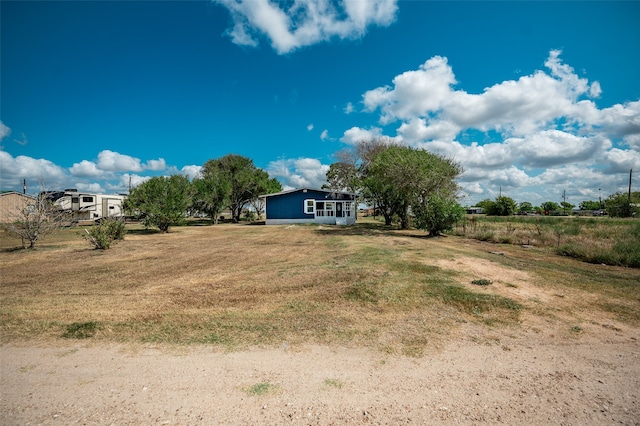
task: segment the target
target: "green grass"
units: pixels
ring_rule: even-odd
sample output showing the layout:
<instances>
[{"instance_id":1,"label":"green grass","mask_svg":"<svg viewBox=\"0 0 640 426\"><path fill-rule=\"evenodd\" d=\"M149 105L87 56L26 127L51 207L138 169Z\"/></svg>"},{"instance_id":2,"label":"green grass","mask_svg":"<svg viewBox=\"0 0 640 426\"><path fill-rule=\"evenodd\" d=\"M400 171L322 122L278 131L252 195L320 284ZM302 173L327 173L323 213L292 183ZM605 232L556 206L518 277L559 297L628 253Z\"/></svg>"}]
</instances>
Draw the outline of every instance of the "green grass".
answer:
<instances>
[{"instance_id":1,"label":"green grass","mask_svg":"<svg viewBox=\"0 0 640 426\"><path fill-rule=\"evenodd\" d=\"M600 263L638 268L640 264L640 221L636 219L622 219L582 217L518 216L504 217L482 216L472 216L464 223L457 226L454 232L459 235L479 240L503 244L530 245L549 249L559 255L572 257L590 263Z\"/></svg>"},{"instance_id":2,"label":"green grass","mask_svg":"<svg viewBox=\"0 0 640 426\"><path fill-rule=\"evenodd\" d=\"M251 396L262 396L278 391L279 387L275 385L271 384L267 382L261 382L243 389L247 394Z\"/></svg>"}]
</instances>

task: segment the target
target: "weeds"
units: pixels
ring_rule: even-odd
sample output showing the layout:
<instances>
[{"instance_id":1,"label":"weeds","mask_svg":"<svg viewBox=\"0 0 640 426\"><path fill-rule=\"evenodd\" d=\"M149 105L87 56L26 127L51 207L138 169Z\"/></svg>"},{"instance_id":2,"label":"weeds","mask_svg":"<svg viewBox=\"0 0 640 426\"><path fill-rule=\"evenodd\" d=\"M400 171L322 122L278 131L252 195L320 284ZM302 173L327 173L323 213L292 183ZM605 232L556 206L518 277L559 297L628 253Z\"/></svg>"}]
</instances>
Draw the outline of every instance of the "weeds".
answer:
<instances>
[{"instance_id":1,"label":"weeds","mask_svg":"<svg viewBox=\"0 0 640 426\"><path fill-rule=\"evenodd\" d=\"M262 396L276 391L280 388L267 382L261 382L249 387L243 389L248 395L255 396Z\"/></svg>"},{"instance_id":2,"label":"weeds","mask_svg":"<svg viewBox=\"0 0 640 426\"><path fill-rule=\"evenodd\" d=\"M84 339L90 338L94 336L99 327L98 323L94 321L78 323L73 323L67 326L65 331L61 336L65 338Z\"/></svg>"},{"instance_id":3,"label":"weeds","mask_svg":"<svg viewBox=\"0 0 640 426\"><path fill-rule=\"evenodd\" d=\"M504 244L531 245L552 250L557 254L576 258L586 262L640 268L640 221L631 219L560 217L514 217L506 218L473 216L474 227L464 226L457 229L456 234L479 240Z\"/></svg>"}]
</instances>

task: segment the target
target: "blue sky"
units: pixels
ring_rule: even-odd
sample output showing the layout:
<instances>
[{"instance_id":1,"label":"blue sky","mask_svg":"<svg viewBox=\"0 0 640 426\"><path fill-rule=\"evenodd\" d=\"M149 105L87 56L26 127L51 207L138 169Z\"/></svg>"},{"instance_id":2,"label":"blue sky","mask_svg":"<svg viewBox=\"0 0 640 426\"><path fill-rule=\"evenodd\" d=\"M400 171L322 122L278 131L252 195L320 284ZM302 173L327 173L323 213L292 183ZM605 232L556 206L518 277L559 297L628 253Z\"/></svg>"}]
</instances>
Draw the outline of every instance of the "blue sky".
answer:
<instances>
[{"instance_id":1,"label":"blue sky","mask_svg":"<svg viewBox=\"0 0 640 426\"><path fill-rule=\"evenodd\" d=\"M378 137L453 157L466 169L459 180L463 205L499 195L499 191L521 202L561 201L563 191L573 204L628 188L629 169L640 175L640 25L640 2L538 2L324 1L270 2L266 0L238 1L1 1L0 114L0 190L21 190L24 177L30 192L38 192L40 180L50 189L76 188L91 192L126 193L130 179L135 185L152 176L182 173L194 176L205 161L231 153L247 156L287 187L320 186L336 152L367 138ZM634 176L634 189L638 190L640 179Z\"/></svg>"}]
</instances>

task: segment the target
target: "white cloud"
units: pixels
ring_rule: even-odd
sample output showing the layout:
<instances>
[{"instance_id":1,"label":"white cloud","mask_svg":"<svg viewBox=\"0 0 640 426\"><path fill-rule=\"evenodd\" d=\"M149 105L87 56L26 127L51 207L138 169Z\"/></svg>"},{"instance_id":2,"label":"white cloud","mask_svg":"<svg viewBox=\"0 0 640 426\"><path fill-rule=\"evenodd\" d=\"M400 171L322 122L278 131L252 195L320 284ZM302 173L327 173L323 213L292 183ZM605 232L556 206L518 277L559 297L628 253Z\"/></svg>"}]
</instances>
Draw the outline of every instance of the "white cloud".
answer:
<instances>
[{"instance_id":1,"label":"white cloud","mask_svg":"<svg viewBox=\"0 0 640 426\"><path fill-rule=\"evenodd\" d=\"M0 188L5 189L13 189L22 188L22 179L27 179L32 192L41 190L40 185L44 185L47 189L60 187L67 182L67 176L63 168L46 159L37 159L26 156L20 156L14 157L6 151L0 151L0 178Z\"/></svg>"},{"instance_id":2,"label":"white cloud","mask_svg":"<svg viewBox=\"0 0 640 426\"><path fill-rule=\"evenodd\" d=\"M72 167L68 169L72 176L80 177L88 177L99 178L104 176L105 172L99 169L95 163L87 160L83 160L79 163L74 163Z\"/></svg>"},{"instance_id":3,"label":"white cloud","mask_svg":"<svg viewBox=\"0 0 640 426\"><path fill-rule=\"evenodd\" d=\"M328 139L329 137L328 130L326 129L321 132L320 139L323 140L323 141Z\"/></svg>"},{"instance_id":4,"label":"white cloud","mask_svg":"<svg viewBox=\"0 0 640 426\"><path fill-rule=\"evenodd\" d=\"M589 97L593 98L597 98L601 96L602 90L599 81L595 81L590 85L589 90Z\"/></svg>"},{"instance_id":5,"label":"white cloud","mask_svg":"<svg viewBox=\"0 0 640 426\"><path fill-rule=\"evenodd\" d=\"M630 169L640 171L640 152L636 150L622 150L617 148L613 148L604 154L604 161L607 166L607 173L628 173Z\"/></svg>"},{"instance_id":6,"label":"white cloud","mask_svg":"<svg viewBox=\"0 0 640 426\"><path fill-rule=\"evenodd\" d=\"M103 150L98 155L98 160L97 167L102 170L117 172L124 172L128 171L139 172L143 170L140 159L108 150Z\"/></svg>"},{"instance_id":7,"label":"white cloud","mask_svg":"<svg viewBox=\"0 0 640 426\"><path fill-rule=\"evenodd\" d=\"M326 174L329 169L329 165L323 165L319 160L310 158L301 158L297 159L284 159L273 161L267 166L267 171L271 177L275 177L282 183L284 187L297 188L303 187L316 188L320 188L326 181Z\"/></svg>"},{"instance_id":8,"label":"white cloud","mask_svg":"<svg viewBox=\"0 0 640 426\"><path fill-rule=\"evenodd\" d=\"M160 158L156 160L151 160L147 161L144 165L144 169L148 170L157 171L161 171L166 169L167 167L165 160L162 158Z\"/></svg>"},{"instance_id":9,"label":"white cloud","mask_svg":"<svg viewBox=\"0 0 640 426\"><path fill-rule=\"evenodd\" d=\"M267 0L213 0L230 11L234 25L227 32L233 43L246 46L258 46L258 36L266 36L275 50L280 54L288 53L301 47L308 46L334 38L347 39L362 37L366 32L367 27L372 25L389 26L396 18L397 0L375 0L359 1L345 0L334 2L323 0L298 0L294 2L274 2Z\"/></svg>"},{"instance_id":10,"label":"white cloud","mask_svg":"<svg viewBox=\"0 0 640 426\"><path fill-rule=\"evenodd\" d=\"M309 124L308 126L307 124L307 130L309 131L313 130L314 126L313 124Z\"/></svg>"},{"instance_id":11,"label":"white cloud","mask_svg":"<svg viewBox=\"0 0 640 426\"><path fill-rule=\"evenodd\" d=\"M380 128L374 127L368 130L357 127L352 127L344 132L343 136L340 140L347 144L354 145L364 140L368 140L382 137L382 129Z\"/></svg>"},{"instance_id":12,"label":"white cloud","mask_svg":"<svg viewBox=\"0 0 640 426\"><path fill-rule=\"evenodd\" d=\"M510 148L515 158L517 158L519 163L525 166L534 168L539 167L552 167L570 163L591 161L613 145L609 140L599 136L589 137L583 137L553 129L539 132L523 138L514 138L506 140L505 144Z\"/></svg>"},{"instance_id":13,"label":"white cloud","mask_svg":"<svg viewBox=\"0 0 640 426\"><path fill-rule=\"evenodd\" d=\"M11 129L7 126L1 121L0 122L0 141L6 137L11 133Z\"/></svg>"},{"instance_id":14,"label":"white cloud","mask_svg":"<svg viewBox=\"0 0 640 426\"><path fill-rule=\"evenodd\" d=\"M391 84L366 91L362 96L364 111L378 114L378 122L387 130L392 123L397 123L394 141L445 155L459 162L465 170L459 182L470 197L497 193L499 187L511 188L519 194L555 197L565 189L581 196L593 195L593 186L599 187L608 194L620 190L620 175L632 168L640 169L640 100L599 109L593 100L602 94L601 83L578 76L572 67L560 61L561 51L551 50L545 62L545 69L494 84L477 94L468 93L460 88L447 58L436 56L423 63L418 69L404 72L391 79ZM341 141L348 144L384 135L382 128L374 127L367 129L353 127L345 131Z\"/></svg>"},{"instance_id":15,"label":"white cloud","mask_svg":"<svg viewBox=\"0 0 640 426\"><path fill-rule=\"evenodd\" d=\"M187 176L191 179L192 179L198 176L202 168L202 166L194 165L186 165L188 166L183 166L180 171L180 173Z\"/></svg>"},{"instance_id":16,"label":"white cloud","mask_svg":"<svg viewBox=\"0 0 640 426\"><path fill-rule=\"evenodd\" d=\"M344 109L345 114L350 114L354 111L354 107L352 103L350 102L348 102Z\"/></svg>"},{"instance_id":17,"label":"white cloud","mask_svg":"<svg viewBox=\"0 0 640 426\"><path fill-rule=\"evenodd\" d=\"M85 183L79 182L72 186L80 191L90 193L98 193L96 194L104 193L106 192L104 188L98 183Z\"/></svg>"}]
</instances>

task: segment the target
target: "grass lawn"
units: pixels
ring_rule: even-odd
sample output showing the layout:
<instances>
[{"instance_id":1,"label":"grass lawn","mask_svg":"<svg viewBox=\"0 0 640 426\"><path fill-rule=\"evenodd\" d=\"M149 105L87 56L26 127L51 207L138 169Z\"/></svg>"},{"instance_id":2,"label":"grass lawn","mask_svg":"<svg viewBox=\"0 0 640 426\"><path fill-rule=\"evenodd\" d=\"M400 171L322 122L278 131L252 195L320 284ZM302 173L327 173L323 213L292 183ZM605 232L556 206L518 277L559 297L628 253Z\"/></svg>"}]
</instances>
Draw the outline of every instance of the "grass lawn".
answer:
<instances>
[{"instance_id":1,"label":"grass lawn","mask_svg":"<svg viewBox=\"0 0 640 426\"><path fill-rule=\"evenodd\" d=\"M363 346L387 352L415 356L473 328L488 336L497 330L516 333L519 327L555 327L568 338L592 324L637 326L640 322L640 269L589 264L538 249L476 241L457 236L427 238L424 232L391 229L366 219L354 227L318 226L271 226L228 224L175 227L166 235L131 226L125 239L108 250L94 250L79 236L79 229L67 229L39 243L35 250L12 250L21 243L0 233L0 262L2 273L0 292L0 330L2 342L39 339L86 339L90 341L220 345L225 350L311 343Z\"/></svg>"}]
</instances>

